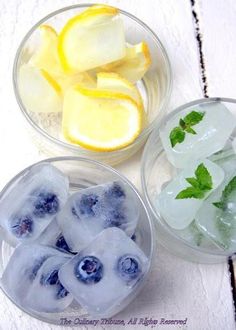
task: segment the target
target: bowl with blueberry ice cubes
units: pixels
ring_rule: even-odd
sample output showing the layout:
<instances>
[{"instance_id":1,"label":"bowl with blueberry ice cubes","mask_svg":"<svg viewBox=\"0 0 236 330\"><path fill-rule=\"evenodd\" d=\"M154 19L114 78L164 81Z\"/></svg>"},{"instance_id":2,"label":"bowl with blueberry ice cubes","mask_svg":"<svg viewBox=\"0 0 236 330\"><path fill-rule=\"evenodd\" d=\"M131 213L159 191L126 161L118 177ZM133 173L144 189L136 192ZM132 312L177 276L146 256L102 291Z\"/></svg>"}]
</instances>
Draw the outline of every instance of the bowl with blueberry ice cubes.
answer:
<instances>
[{"instance_id":1,"label":"bowl with blueberry ice cubes","mask_svg":"<svg viewBox=\"0 0 236 330\"><path fill-rule=\"evenodd\" d=\"M142 184L146 201L154 217L160 243L166 247L172 252L191 261L210 263L223 262L236 252L236 100L221 98L210 98L195 101L181 106L164 118L151 136L145 148L142 161Z\"/></svg>"},{"instance_id":2,"label":"bowl with blueberry ice cubes","mask_svg":"<svg viewBox=\"0 0 236 330\"><path fill-rule=\"evenodd\" d=\"M9 182L0 194L1 269L1 287L5 294L22 310L35 317L51 323L60 324L61 318L66 317L71 320L81 317L110 317L124 309L138 293L142 287L150 269L154 246L153 233L151 219L143 201L134 186L115 170L95 161L71 157L59 157L40 162L31 166L20 173Z\"/></svg>"}]
</instances>

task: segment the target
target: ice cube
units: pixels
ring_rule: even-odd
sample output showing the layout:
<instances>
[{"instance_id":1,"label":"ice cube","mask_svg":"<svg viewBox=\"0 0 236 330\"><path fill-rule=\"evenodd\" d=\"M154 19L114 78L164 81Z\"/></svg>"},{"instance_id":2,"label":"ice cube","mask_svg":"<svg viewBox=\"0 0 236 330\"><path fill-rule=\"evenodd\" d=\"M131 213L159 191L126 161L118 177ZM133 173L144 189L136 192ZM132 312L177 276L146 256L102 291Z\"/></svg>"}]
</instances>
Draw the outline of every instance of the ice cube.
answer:
<instances>
[{"instance_id":1,"label":"ice cube","mask_svg":"<svg viewBox=\"0 0 236 330\"><path fill-rule=\"evenodd\" d=\"M108 228L102 232L84 249L67 263L62 266L59 272L59 279L63 285L74 297L91 315L104 316L112 315L115 310L132 291L137 284L144 276L147 271L149 262L146 256L134 242L121 230L117 228Z\"/></svg>"},{"instance_id":2,"label":"ice cube","mask_svg":"<svg viewBox=\"0 0 236 330\"><path fill-rule=\"evenodd\" d=\"M73 299L72 295L64 288L60 281L58 277L58 273L63 264L64 264L70 260L70 258L63 256L52 256L47 259L39 270L37 275L31 286L29 291L24 300L24 305L28 308L34 310L38 312L44 312L49 313L60 312L64 310L72 303Z\"/></svg>"},{"instance_id":3,"label":"ice cube","mask_svg":"<svg viewBox=\"0 0 236 330\"><path fill-rule=\"evenodd\" d=\"M65 203L68 197L69 184L68 179L55 167L46 163L43 163L33 166L20 180L19 179L0 203L0 224L6 232L5 239L14 246L21 242L30 242L36 239L40 234L49 224L55 216L61 209Z\"/></svg>"},{"instance_id":4,"label":"ice cube","mask_svg":"<svg viewBox=\"0 0 236 330\"><path fill-rule=\"evenodd\" d=\"M236 137L235 137L232 142L232 146L233 148L235 154L236 152Z\"/></svg>"},{"instance_id":5,"label":"ice cube","mask_svg":"<svg viewBox=\"0 0 236 330\"><path fill-rule=\"evenodd\" d=\"M231 174L231 178L227 177L216 191L204 202L199 210L196 215L196 223L199 229L203 232L205 236L212 240L217 246L223 249L229 249L235 251L236 249L236 187L236 176L232 175ZM236 167L234 173L236 173Z\"/></svg>"},{"instance_id":6,"label":"ice cube","mask_svg":"<svg viewBox=\"0 0 236 330\"><path fill-rule=\"evenodd\" d=\"M71 249L68 245L57 222L56 218L54 218L49 225L41 234L37 239L35 242L39 244L50 246L56 248L65 252L73 253Z\"/></svg>"},{"instance_id":7,"label":"ice cube","mask_svg":"<svg viewBox=\"0 0 236 330\"><path fill-rule=\"evenodd\" d=\"M197 106L193 106L182 111L169 120L165 126L160 129L160 137L168 159L176 168L183 168L189 165L189 163L209 156L214 153L222 149L228 140L236 125L236 119L224 105L219 102L210 102L212 103L202 104ZM193 111L204 115L201 120L198 118L192 121L195 123L200 120L197 124L192 124L188 116L187 125L184 121L187 115L193 112ZM176 132L173 142L180 141L175 144L171 142L170 135L176 127L179 127L180 132Z\"/></svg>"},{"instance_id":8,"label":"ice cube","mask_svg":"<svg viewBox=\"0 0 236 330\"><path fill-rule=\"evenodd\" d=\"M160 193L157 198L157 208L160 213L168 224L170 226L175 229L180 230L185 228L191 223L202 204L204 199L221 184L224 178L224 172L218 165L206 159L190 165L189 167L182 170L177 177L172 180ZM198 198L188 198L176 199L177 195L188 187L191 187L191 184L187 182L186 178L192 178L196 176L196 170L202 163L206 169L207 169L212 179L212 189L205 191L203 196L199 196Z\"/></svg>"},{"instance_id":9,"label":"ice cube","mask_svg":"<svg viewBox=\"0 0 236 330\"><path fill-rule=\"evenodd\" d=\"M130 237L134 233L137 223L139 215L139 208L136 198L131 190L128 186L119 181L115 181L81 190L71 196L63 209L57 217L57 221L68 244L74 252L78 252L81 248L89 243L98 234L104 229L110 227L118 227L126 232Z\"/></svg>"},{"instance_id":10,"label":"ice cube","mask_svg":"<svg viewBox=\"0 0 236 330\"><path fill-rule=\"evenodd\" d=\"M59 250L49 247L36 244L26 244L28 243L18 245L10 259L5 269L1 280L1 284L3 289L12 300L18 304L23 307L32 308L28 304L26 299L28 294L31 296L30 291L35 286L35 282L38 281L38 275L42 273L41 271L48 259L53 266L52 258L57 258L54 260L61 260L64 262L70 259L70 255L69 254L61 252ZM42 291L34 292L37 303L42 299L42 304L45 298L45 305L46 307L45 289ZM47 293L48 298L52 293ZM57 303L56 302L52 308L55 308ZM58 306L62 305L59 301ZM40 296L36 298L36 295ZM36 305L33 307L36 308Z\"/></svg>"}]
</instances>

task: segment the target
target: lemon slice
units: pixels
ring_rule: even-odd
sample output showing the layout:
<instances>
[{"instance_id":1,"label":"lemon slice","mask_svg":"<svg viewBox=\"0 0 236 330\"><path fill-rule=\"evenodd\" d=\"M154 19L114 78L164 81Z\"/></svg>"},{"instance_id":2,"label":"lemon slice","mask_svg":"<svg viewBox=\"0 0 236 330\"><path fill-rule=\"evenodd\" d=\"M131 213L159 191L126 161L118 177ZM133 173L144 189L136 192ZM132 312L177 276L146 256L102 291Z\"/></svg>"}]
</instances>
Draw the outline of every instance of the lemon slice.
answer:
<instances>
[{"instance_id":1,"label":"lemon slice","mask_svg":"<svg viewBox=\"0 0 236 330\"><path fill-rule=\"evenodd\" d=\"M134 83L141 79L144 75L150 66L151 62L151 57L150 52L148 46L144 41L138 44L131 47L126 47L126 55L123 59L106 65L101 67L99 71L110 71L115 72L119 74L133 83Z\"/></svg>"},{"instance_id":2,"label":"lemon slice","mask_svg":"<svg viewBox=\"0 0 236 330\"><path fill-rule=\"evenodd\" d=\"M47 71L43 69L39 69L28 64L25 64L20 67L19 74L19 91L23 102L25 106L28 111L37 112L47 113L54 112L58 112L62 111L62 104L61 87L57 82Z\"/></svg>"},{"instance_id":3,"label":"lemon slice","mask_svg":"<svg viewBox=\"0 0 236 330\"><path fill-rule=\"evenodd\" d=\"M118 60L125 56L125 39L123 22L119 16L118 18L118 10L109 6L103 6L92 6L87 10L69 20L64 27L59 35L58 42L58 52L61 64L63 68L66 72L83 72L105 64L111 62Z\"/></svg>"},{"instance_id":4,"label":"lemon slice","mask_svg":"<svg viewBox=\"0 0 236 330\"><path fill-rule=\"evenodd\" d=\"M53 77L56 79L62 90L62 94L66 94L65 93L69 88L75 86L73 85L81 84L89 88L95 88L96 86L96 81L89 73L85 72L81 73L78 73L73 75L63 74L55 76Z\"/></svg>"},{"instance_id":5,"label":"lemon slice","mask_svg":"<svg viewBox=\"0 0 236 330\"><path fill-rule=\"evenodd\" d=\"M56 31L51 26L47 25L41 25L39 28L40 31L41 41L39 48L31 58L29 63L33 66L37 67L37 68L46 70L48 72L52 75L55 74L59 74L63 71L61 66L60 63L58 55L58 36Z\"/></svg>"},{"instance_id":6,"label":"lemon slice","mask_svg":"<svg viewBox=\"0 0 236 330\"><path fill-rule=\"evenodd\" d=\"M81 86L77 85L67 91L64 98L62 127L65 138L71 142L78 144L88 149L98 151L110 151L119 149L128 145L135 140L140 133L142 124L142 117L141 112L136 103L127 94L99 89L88 89Z\"/></svg>"},{"instance_id":7,"label":"lemon slice","mask_svg":"<svg viewBox=\"0 0 236 330\"><path fill-rule=\"evenodd\" d=\"M142 109L144 108L142 98L140 94L138 89L130 82L126 79L120 76L119 74L115 73L110 73L102 72L97 74L97 87L101 89L110 90L115 92L119 92L125 94L129 96L137 103L139 108Z\"/></svg>"}]
</instances>

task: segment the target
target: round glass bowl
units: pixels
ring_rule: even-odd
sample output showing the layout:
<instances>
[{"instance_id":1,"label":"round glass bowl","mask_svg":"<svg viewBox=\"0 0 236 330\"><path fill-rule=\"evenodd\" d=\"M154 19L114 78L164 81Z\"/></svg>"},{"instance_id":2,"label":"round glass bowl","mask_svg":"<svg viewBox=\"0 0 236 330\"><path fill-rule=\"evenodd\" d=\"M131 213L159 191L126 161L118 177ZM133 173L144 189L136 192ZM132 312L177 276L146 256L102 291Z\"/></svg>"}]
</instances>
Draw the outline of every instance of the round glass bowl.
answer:
<instances>
[{"instance_id":1,"label":"round glass bowl","mask_svg":"<svg viewBox=\"0 0 236 330\"><path fill-rule=\"evenodd\" d=\"M152 225L152 221L145 205L136 189L126 178L110 167L99 163L98 162L77 157L60 157L56 158L51 158L43 161L51 164L61 170L64 174L68 176L70 184L70 193L95 185L116 180L120 180L126 184L128 184L137 199L140 211L140 215L135 234L136 238L135 237L136 244L140 247L147 257L149 261L147 271L136 285L133 291L118 305L117 305L115 313L117 313L126 307L135 297L143 286L150 270L154 251L154 231ZM58 313L41 313L22 309L22 306L17 306L32 316L44 321L55 324L59 324L62 317L72 320L72 325L76 325L76 319L85 317L87 318L91 317L74 301L64 312ZM0 278L4 270L14 249L4 240L4 236L1 231L0 250L1 250L0 259ZM27 174L33 165L32 165L21 172L12 179L5 187L0 194L0 202L11 189L13 185L17 183L23 176ZM2 286L3 293L7 294Z\"/></svg>"},{"instance_id":2,"label":"round glass bowl","mask_svg":"<svg viewBox=\"0 0 236 330\"><path fill-rule=\"evenodd\" d=\"M142 185L145 199L155 219L156 228L158 241L171 252L188 260L196 262L211 263L223 262L235 254L231 251L222 250L208 240L201 243L192 244L188 239L189 233L183 232L180 236L180 231L174 230L167 224L158 211L156 202L157 196L168 181L172 179L176 174L178 170L171 165L167 158L159 136L159 129L169 121L174 116L181 111L190 107L213 102L220 102L224 105L236 116L236 100L225 98L209 98L194 101L179 107L164 118L158 125L151 134L145 147L142 159L142 169L141 167Z\"/></svg>"},{"instance_id":3,"label":"round glass bowl","mask_svg":"<svg viewBox=\"0 0 236 330\"><path fill-rule=\"evenodd\" d=\"M20 95L19 90L18 72L21 65L27 63L40 41L40 36L38 27L43 24L48 24L53 26L59 32L68 19L88 8L90 4L82 4L64 8L50 14L34 25L24 38L20 45L15 58L13 73L14 88L17 101L24 116L28 122L33 140L44 153L51 156L58 156L66 154L72 156L80 156L105 162L111 164L115 164L121 162L134 154L145 142L149 134L160 119L164 113L171 91L172 74L168 57L164 48L157 36L146 24L131 14L124 11L120 10L120 15L124 23L125 29L126 43L135 44L145 40L150 49L152 60L151 66L142 81L139 81L137 85L144 99L145 110L147 114L148 123L136 140L131 144L126 147L116 151L106 152L97 152L88 150L74 144L69 143L62 137L61 130L61 115L49 114L36 114L29 111L25 106ZM43 103L43 100L38 101Z\"/></svg>"}]
</instances>

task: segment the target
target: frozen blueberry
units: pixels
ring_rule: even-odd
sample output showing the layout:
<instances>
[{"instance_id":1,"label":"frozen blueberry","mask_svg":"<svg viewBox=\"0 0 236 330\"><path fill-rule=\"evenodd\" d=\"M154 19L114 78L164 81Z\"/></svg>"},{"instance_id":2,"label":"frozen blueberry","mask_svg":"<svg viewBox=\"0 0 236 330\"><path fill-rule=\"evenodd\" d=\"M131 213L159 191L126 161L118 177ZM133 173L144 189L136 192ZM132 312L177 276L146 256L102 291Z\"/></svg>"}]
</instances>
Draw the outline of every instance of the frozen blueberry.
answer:
<instances>
[{"instance_id":1,"label":"frozen blueberry","mask_svg":"<svg viewBox=\"0 0 236 330\"><path fill-rule=\"evenodd\" d=\"M111 187L108 188L105 193L105 197L111 202L120 199L124 199L125 197L125 193L121 186L116 182L114 182Z\"/></svg>"},{"instance_id":2,"label":"frozen blueberry","mask_svg":"<svg viewBox=\"0 0 236 330\"><path fill-rule=\"evenodd\" d=\"M56 243L56 247L59 249L66 251L70 253L73 253L70 249L63 235L60 235L57 240Z\"/></svg>"},{"instance_id":3,"label":"frozen blueberry","mask_svg":"<svg viewBox=\"0 0 236 330\"><path fill-rule=\"evenodd\" d=\"M36 277L39 270L43 264L48 258L50 256L45 256L36 261L31 271L30 276L30 280L33 281Z\"/></svg>"},{"instance_id":4,"label":"frozen blueberry","mask_svg":"<svg viewBox=\"0 0 236 330\"><path fill-rule=\"evenodd\" d=\"M131 237L131 239L135 242L137 238L136 233L134 233Z\"/></svg>"},{"instance_id":5,"label":"frozen blueberry","mask_svg":"<svg viewBox=\"0 0 236 330\"><path fill-rule=\"evenodd\" d=\"M75 275L77 279L86 284L93 284L97 283L102 279L103 275L103 265L99 259L93 256L85 256L76 263L74 270Z\"/></svg>"},{"instance_id":6,"label":"frozen blueberry","mask_svg":"<svg viewBox=\"0 0 236 330\"><path fill-rule=\"evenodd\" d=\"M32 218L28 215L23 215L25 216L16 217L18 216L13 217L12 221L11 219L11 223L12 233L18 238L25 238L29 236L32 233L33 229L33 222Z\"/></svg>"},{"instance_id":7,"label":"frozen blueberry","mask_svg":"<svg viewBox=\"0 0 236 330\"><path fill-rule=\"evenodd\" d=\"M40 218L44 217L49 214L51 215L56 214L59 210L59 201L57 196L53 193L41 191L37 194L36 195L36 199L34 203L34 209L33 214L38 217Z\"/></svg>"},{"instance_id":8,"label":"frozen blueberry","mask_svg":"<svg viewBox=\"0 0 236 330\"><path fill-rule=\"evenodd\" d=\"M78 204L79 210L82 213L80 214L91 215L95 215L94 210L93 211L94 206L98 203L98 196L94 194L84 195L86 194L82 195L80 199Z\"/></svg>"},{"instance_id":9,"label":"frozen blueberry","mask_svg":"<svg viewBox=\"0 0 236 330\"><path fill-rule=\"evenodd\" d=\"M45 275L42 275L40 281L41 284L45 286L48 285L56 285L58 286L57 295L57 299L60 299L65 297L68 295L68 291L63 287L58 277L58 269L56 269L51 272Z\"/></svg>"},{"instance_id":10,"label":"frozen blueberry","mask_svg":"<svg viewBox=\"0 0 236 330\"><path fill-rule=\"evenodd\" d=\"M106 220L104 226L105 228L112 227L120 227L125 220L125 216L124 216L123 212L117 209L113 209L113 210L108 212L106 216Z\"/></svg>"},{"instance_id":11,"label":"frozen blueberry","mask_svg":"<svg viewBox=\"0 0 236 330\"><path fill-rule=\"evenodd\" d=\"M120 258L119 258L117 266L119 276L123 279L126 280L131 280L136 279L139 275L141 271L141 266L139 261L138 258L132 255L125 255Z\"/></svg>"}]
</instances>

